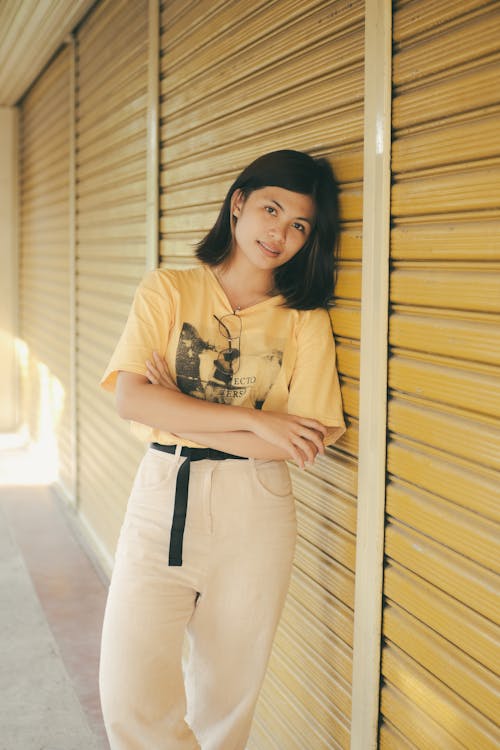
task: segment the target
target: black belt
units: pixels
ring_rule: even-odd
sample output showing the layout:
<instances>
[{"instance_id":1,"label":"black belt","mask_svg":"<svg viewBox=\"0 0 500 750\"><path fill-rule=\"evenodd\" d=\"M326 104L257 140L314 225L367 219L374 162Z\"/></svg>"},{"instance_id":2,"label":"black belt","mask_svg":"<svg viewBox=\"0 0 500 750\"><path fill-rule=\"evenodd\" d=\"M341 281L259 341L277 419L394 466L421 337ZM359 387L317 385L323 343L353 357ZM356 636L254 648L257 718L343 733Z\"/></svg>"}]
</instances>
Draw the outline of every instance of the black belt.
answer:
<instances>
[{"instance_id":1,"label":"black belt","mask_svg":"<svg viewBox=\"0 0 500 750\"><path fill-rule=\"evenodd\" d=\"M192 448L184 446L179 454L187 459L180 466L177 476L174 507L169 550L169 566L182 566L182 559L183 539L186 519L191 461L207 460L221 460L234 459L247 460L243 457L230 454L210 448ZM152 448L164 452L175 454L177 445L165 445L157 443L151 443Z\"/></svg>"}]
</instances>

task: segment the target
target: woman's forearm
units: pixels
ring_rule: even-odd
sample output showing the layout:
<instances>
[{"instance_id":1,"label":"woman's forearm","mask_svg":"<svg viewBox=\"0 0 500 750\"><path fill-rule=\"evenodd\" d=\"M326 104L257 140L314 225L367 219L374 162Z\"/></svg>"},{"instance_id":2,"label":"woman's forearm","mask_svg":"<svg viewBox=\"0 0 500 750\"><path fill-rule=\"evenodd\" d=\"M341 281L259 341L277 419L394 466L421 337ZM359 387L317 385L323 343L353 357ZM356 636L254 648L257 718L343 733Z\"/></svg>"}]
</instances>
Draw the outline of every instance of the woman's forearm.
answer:
<instances>
[{"instance_id":1,"label":"woman's forearm","mask_svg":"<svg viewBox=\"0 0 500 750\"><path fill-rule=\"evenodd\" d=\"M235 432L223 433L212 432L210 433L186 433L184 432L175 434L180 438L190 440L204 446L236 455L250 458L280 460L285 460L291 458L288 454L278 446L269 443L253 433L245 431L233 431Z\"/></svg>"},{"instance_id":2,"label":"woman's forearm","mask_svg":"<svg viewBox=\"0 0 500 750\"><path fill-rule=\"evenodd\" d=\"M219 404L195 398L175 390L156 387L142 380L140 376L136 378L127 373L123 379L120 372L117 386L116 399L118 412L122 418L142 423L158 429L178 434L184 430L188 424L190 430L206 433L246 430L252 430L253 410L242 407Z\"/></svg>"}]
</instances>

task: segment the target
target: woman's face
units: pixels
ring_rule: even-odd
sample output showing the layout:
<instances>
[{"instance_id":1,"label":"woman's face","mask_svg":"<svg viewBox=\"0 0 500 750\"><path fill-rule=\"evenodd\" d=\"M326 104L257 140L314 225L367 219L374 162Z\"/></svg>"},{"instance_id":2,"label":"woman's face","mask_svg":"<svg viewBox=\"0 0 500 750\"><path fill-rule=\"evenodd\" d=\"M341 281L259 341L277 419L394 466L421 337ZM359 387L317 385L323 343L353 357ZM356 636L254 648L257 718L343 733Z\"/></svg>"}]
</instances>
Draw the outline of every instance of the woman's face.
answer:
<instances>
[{"instance_id":1,"label":"woman's face","mask_svg":"<svg viewBox=\"0 0 500 750\"><path fill-rule=\"evenodd\" d=\"M239 191L234 192L231 203L232 215L236 220L234 228L234 242L231 257L236 258L241 254L254 266L261 270L273 271L287 262L299 252L311 234L314 222L315 206L311 196L298 193L280 187L270 186L252 191L247 198Z\"/></svg>"}]
</instances>

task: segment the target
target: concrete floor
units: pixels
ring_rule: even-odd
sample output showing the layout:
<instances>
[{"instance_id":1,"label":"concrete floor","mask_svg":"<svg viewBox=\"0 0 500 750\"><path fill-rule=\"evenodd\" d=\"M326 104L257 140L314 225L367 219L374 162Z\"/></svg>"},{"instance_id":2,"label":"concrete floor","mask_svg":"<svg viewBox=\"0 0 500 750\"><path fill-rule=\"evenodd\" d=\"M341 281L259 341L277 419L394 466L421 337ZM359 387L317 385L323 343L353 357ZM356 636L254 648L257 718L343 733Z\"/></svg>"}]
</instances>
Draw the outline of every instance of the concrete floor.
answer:
<instances>
[{"instance_id":1,"label":"concrete floor","mask_svg":"<svg viewBox=\"0 0 500 750\"><path fill-rule=\"evenodd\" d=\"M98 658L100 634L107 587L104 578L86 553L71 520L71 515L49 486L37 483L32 471L34 464L25 450L0 447L0 750L109 750L103 726L98 693Z\"/></svg>"}]
</instances>

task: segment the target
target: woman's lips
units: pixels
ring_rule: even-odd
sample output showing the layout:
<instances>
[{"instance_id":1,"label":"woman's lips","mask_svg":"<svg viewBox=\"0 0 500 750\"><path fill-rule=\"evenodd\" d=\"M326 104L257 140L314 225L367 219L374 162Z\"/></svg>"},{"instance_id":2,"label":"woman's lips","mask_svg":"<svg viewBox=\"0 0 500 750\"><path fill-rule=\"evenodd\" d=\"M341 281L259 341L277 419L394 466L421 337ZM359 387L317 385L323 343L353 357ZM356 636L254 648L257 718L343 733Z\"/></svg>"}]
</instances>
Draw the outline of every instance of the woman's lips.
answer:
<instances>
[{"instance_id":1,"label":"woman's lips","mask_svg":"<svg viewBox=\"0 0 500 750\"><path fill-rule=\"evenodd\" d=\"M280 249L266 243L261 242L263 241L258 241L258 243L261 249L264 253L270 257L277 257L279 256L281 251Z\"/></svg>"}]
</instances>

